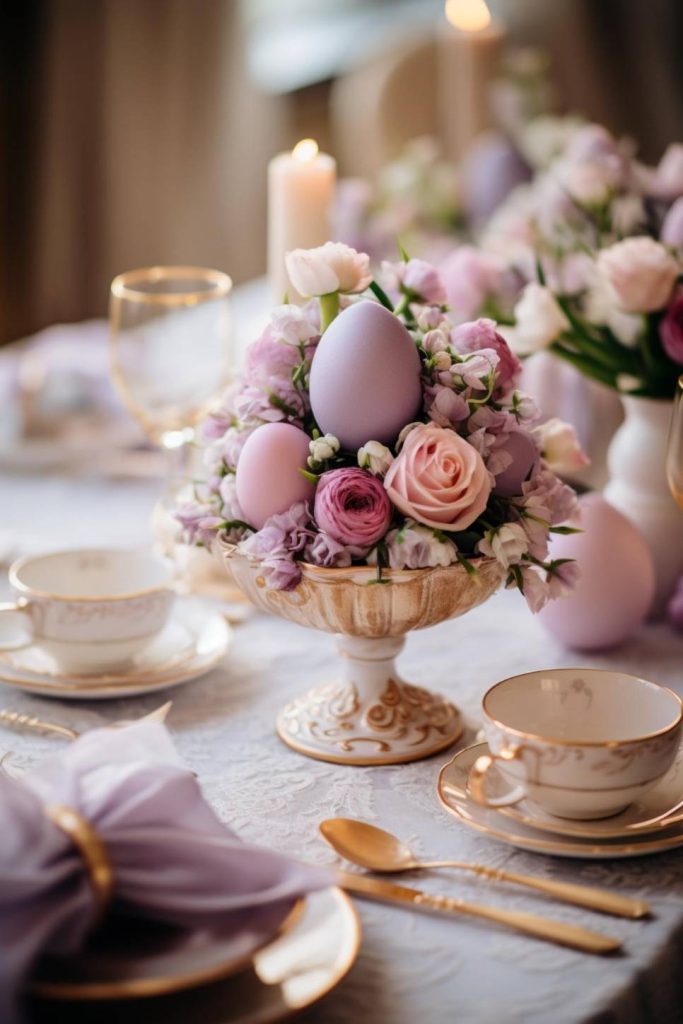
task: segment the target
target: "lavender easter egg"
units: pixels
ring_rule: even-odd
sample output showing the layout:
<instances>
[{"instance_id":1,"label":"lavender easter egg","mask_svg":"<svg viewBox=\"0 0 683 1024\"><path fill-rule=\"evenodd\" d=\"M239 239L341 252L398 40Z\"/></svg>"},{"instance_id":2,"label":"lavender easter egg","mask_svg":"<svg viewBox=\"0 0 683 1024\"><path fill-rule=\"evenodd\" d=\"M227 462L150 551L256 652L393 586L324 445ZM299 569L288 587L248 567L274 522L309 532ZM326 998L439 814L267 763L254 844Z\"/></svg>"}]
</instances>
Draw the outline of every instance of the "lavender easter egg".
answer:
<instances>
[{"instance_id":1,"label":"lavender easter egg","mask_svg":"<svg viewBox=\"0 0 683 1024\"><path fill-rule=\"evenodd\" d=\"M577 587L569 596L550 601L538 616L541 623L555 638L568 647L576 649L593 650L612 647L626 640L643 622L651 606L655 588L655 576L652 558L648 545L635 526L624 516L596 494L590 494L580 500L581 516L576 525L584 532L567 536L555 535L551 545L551 558L575 558L581 571Z\"/></svg>"},{"instance_id":2,"label":"lavender easter egg","mask_svg":"<svg viewBox=\"0 0 683 1024\"><path fill-rule=\"evenodd\" d=\"M511 432L503 449L512 457L512 461L508 467L496 476L496 483L494 489L494 494L505 497L513 497L522 493L522 486L539 457L538 449L534 440L524 432L516 430Z\"/></svg>"},{"instance_id":3,"label":"lavender easter egg","mask_svg":"<svg viewBox=\"0 0 683 1024\"><path fill-rule=\"evenodd\" d=\"M403 427L416 418L421 406L420 361L413 339L399 319L378 303L363 300L342 311L324 333L313 358L310 376L310 397L313 414L321 430L337 437L345 450L354 451L370 439L391 445Z\"/></svg>"},{"instance_id":4,"label":"lavender easter egg","mask_svg":"<svg viewBox=\"0 0 683 1024\"><path fill-rule=\"evenodd\" d=\"M302 430L290 424L282 423L272 423L260 426L249 436L241 451L236 471L236 496L246 522L257 529L261 528L271 515L285 511L297 501L312 501L316 486L304 477L299 470L306 469L309 452L309 438Z\"/></svg>"}]
</instances>

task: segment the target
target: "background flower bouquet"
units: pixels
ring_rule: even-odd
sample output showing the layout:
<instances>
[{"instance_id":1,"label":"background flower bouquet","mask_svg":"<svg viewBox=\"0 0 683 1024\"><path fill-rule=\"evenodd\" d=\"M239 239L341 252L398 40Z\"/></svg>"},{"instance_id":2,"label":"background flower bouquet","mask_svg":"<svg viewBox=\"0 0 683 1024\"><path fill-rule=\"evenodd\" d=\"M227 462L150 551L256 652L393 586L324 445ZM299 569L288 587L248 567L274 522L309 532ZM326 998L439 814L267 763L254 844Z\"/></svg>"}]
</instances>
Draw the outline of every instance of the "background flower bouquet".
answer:
<instances>
[{"instance_id":1,"label":"background flower bouquet","mask_svg":"<svg viewBox=\"0 0 683 1024\"><path fill-rule=\"evenodd\" d=\"M207 478L194 484L196 500L178 509L187 541L221 546L229 552L237 580L258 603L290 618L355 638L351 659L360 657L360 637L374 643L463 612L488 597L503 579L523 592L533 611L572 586L576 570L571 561L548 559L549 533L564 530L575 504L574 492L559 480L544 457L548 428L536 428L537 408L515 386L521 365L489 319L453 327L445 312L445 289L434 267L413 258L384 268L385 290L370 277L368 257L337 242L288 254L288 274L300 294L314 296L305 306L277 306L262 336L248 348L243 378L205 425ZM401 730L416 715L432 722L409 754L413 758L438 748L430 732L453 709L420 690L400 688L382 706L401 708ZM280 729L293 744L305 748L301 732L311 733L311 705L294 709ZM394 641L361 656L384 664L381 693L397 686L393 658L401 646ZM345 692L347 717L364 708L357 660ZM441 746L453 739L453 722L435 738ZM342 583L345 589L338 597L322 589ZM401 760L381 746L374 753ZM333 760L353 750L334 750Z\"/></svg>"}]
</instances>

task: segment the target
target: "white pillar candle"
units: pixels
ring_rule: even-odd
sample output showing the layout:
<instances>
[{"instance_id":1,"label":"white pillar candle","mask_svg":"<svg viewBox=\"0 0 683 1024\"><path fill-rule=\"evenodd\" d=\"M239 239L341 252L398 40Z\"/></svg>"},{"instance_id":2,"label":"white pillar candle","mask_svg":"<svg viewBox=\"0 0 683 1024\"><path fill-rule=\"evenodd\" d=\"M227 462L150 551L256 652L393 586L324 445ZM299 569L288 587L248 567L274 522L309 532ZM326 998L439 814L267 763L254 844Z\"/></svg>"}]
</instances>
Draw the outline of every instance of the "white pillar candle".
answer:
<instances>
[{"instance_id":1,"label":"white pillar candle","mask_svg":"<svg viewBox=\"0 0 683 1024\"><path fill-rule=\"evenodd\" d=\"M491 126L489 95L491 81L497 77L506 33L502 26L493 21L484 0L446 0L445 8L446 22L439 27L437 49L438 98L442 138L448 156L455 161L462 159L468 147L477 136Z\"/></svg>"},{"instance_id":2,"label":"white pillar candle","mask_svg":"<svg viewBox=\"0 0 683 1024\"><path fill-rule=\"evenodd\" d=\"M286 293L290 301L297 302L302 300L289 281L285 266L285 254L295 248L312 248L323 244L330 239L330 217L336 180L336 162L331 156L319 152L317 143L310 138L298 143L291 153L282 153L271 159L268 170L268 274L273 301L281 303Z\"/></svg>"}]
</instances>

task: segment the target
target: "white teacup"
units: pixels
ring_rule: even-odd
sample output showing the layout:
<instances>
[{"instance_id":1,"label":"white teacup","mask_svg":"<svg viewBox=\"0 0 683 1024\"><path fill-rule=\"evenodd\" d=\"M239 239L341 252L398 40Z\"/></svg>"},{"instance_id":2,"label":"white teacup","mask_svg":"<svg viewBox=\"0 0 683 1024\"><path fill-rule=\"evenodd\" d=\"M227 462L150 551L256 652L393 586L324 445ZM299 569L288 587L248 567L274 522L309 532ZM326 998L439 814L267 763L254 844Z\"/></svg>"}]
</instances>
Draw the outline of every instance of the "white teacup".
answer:
<instances>
[{"instance_id":1,"label":"white teacup","mask_svg":"<svg viewBox=\"0 0 683 1024\"><path fill-rule=\"evenodd\" d=\"M152 553L120 549L80 549L23 558L11 565L8 578L17 596L16 603L0 605L0 649L13 649L34 645L52 656L64 673L88 674L102 670L118 670L128 667L132 659L150 643L166 624L175 598L170 565Z\"/></svg>"},{"instance_id":2,"label":"white teacup","mask_svg":"<svg viewBox=\"0 0 683 1024\"><path fill-rule=\"evenodd\" d=\"M469 792L482 805L496 807L510 805L527 798L557 817L590 820L617 814L656 783L671 768L681 740L682 700L670 689L618 671L590 669L558 669L532 672L508 678L490 688L483 698L484 729L491 754L478 758L469 775ZM494 764L514 789L505 795L494 799L486 793L486 774Z\"/></svg>"}]
</instances>

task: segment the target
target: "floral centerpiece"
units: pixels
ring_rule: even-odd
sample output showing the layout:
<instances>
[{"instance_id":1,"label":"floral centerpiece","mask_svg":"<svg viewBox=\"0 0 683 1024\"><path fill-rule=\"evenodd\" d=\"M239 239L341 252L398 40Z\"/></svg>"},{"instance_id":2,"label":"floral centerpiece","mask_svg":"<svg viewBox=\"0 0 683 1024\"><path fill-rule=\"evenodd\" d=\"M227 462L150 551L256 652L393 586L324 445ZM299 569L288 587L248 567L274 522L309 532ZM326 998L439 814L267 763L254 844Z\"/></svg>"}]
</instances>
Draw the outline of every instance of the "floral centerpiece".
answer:
<instances>
[{"instance_id":1,"label":"floral centerpiece","mask_svg":"<svg viewBox=\"0 0 683 1024\"><path fill-rule=\"evenodd\" d=\"M575 508L575 493L554 474L557 460L577 457L572 431L538 426L535 404L516 388L520 364L490 319L454 326L447 316L443 284L432 266L413 258L395 264L386 291L372 279L367 256L336 242L317 249L287 254L288 273L298 292L312 297L304 306L283 305L274 309L265 331L247 350L243 378L204 425L206 478L195 483L195 500L177 511L188 541L230 550L238 580L261 604L331 631L375 638L401 635L409 629L457 614L488 596L501 580L522 591L533 611L572 586L576 570L572 562L548 559L549 533L561 530ZM348 603L318 613L311 583L341 578L364 582ZM396 604L412 592L403 584L431 577L440 580L437 598L422 590L398 612Z\"/></svg>"},{"instance_id":2,"label":"floral centerpiece","mask_svg":"<svg viewBox=\"0 0 683 1024\"><path fill-rule=\"evenodd\" d=\"M550 352L623 397L626 421L614 439L608 460L610 477L605 496L640 527L653 551L659 584L658 611L683 569L683 544L679 513L669 494L664 471L665 447L671 412L670 404L683 362L683 144L671 145L655 168L638 162L629 143L617 140L599 125L547 119L529 129L540 167L531 183L516 190L495 214L483 235L481 248L456 252L450 268L457 272L463 301L455 312L465 319L482 310L504 321L503 333L516 355ZM463 294L462 281L470 282Z\"/></svg>"}]
</instances>

